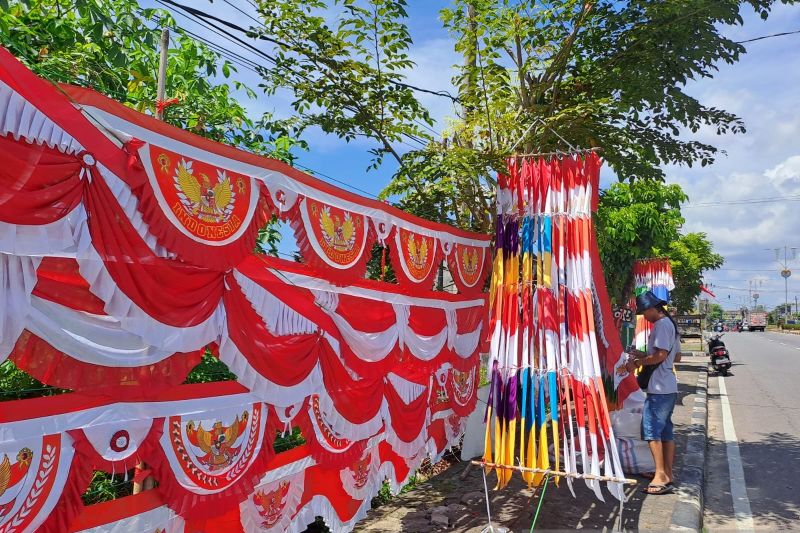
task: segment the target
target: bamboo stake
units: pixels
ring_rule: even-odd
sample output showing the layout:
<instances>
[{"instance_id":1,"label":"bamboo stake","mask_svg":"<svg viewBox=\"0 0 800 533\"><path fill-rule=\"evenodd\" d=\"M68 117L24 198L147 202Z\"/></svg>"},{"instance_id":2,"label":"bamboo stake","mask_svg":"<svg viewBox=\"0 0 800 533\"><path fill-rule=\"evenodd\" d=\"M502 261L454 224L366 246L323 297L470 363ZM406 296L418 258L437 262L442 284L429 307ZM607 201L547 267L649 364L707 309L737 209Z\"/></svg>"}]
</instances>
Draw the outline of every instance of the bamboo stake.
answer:
<instances>
[{"instance_id":1,"label":"bamboo stake","mask_svg":"<svg viewBox=\"0 0 800 533\"><path fill-rule=\"evenodd\" d=\"M482 461L474 460L469 463L487 468L493 468L511 470L523 472L531 472L553 476L580 479L586 479L627 484L638 484L636 480L632 479L582 473L572 473L561 471L548 469L530 468L518 466L504 465Z\"/></svg>"},{"instance_id":2,"label":"bamboo stake","mask_svg":"<svg viewBox=\"0 0 800 533\"><path fill-rule=\"evenodd\" d=\"M165 98L165 90L168 49L169 43L169 30L165 27L162 31L160 43L161 48L160 53L160 59L158 76L157 81L157 97L156 102L163 102ZM156 118L159 120L163 120L163 108L156 107Z\"/></svg>"},{"instance_id":3,"label":"bamboo stake","mask_svg":"<svg viewBox=\"0 0 800 533\"><path fill-rule=\"evenodd\" d=\"M159 120L163 120L163 108L157 104L164 101L165 94L166 72L167 66L169 39L169 30L165 27L162 31L160 42L160 58L157 82L156 113L155 118ZM148 476L140 482L134 482L132 490L132 494L138 494L144 491L153 489L155 486L155 481L152 476ZM147 465L143 462L137 463L137 469L146 469Z\"/></svg>"}]
</instances>

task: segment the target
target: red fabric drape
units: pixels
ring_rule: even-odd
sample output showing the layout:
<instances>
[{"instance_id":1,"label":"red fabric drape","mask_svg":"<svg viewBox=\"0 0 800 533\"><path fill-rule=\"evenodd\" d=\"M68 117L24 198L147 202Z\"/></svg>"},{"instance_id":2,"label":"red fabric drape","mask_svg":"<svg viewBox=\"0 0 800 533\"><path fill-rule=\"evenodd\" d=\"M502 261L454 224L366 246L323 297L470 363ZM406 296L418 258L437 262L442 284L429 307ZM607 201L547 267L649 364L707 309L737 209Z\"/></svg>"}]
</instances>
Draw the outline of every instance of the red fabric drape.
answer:
<instances>
[{"instance_id":1,"label":"red fabric drape","mask_svg":"<svg viewBox=\"0 0 800 533\"><path fill-rule=\"evenodd\" d=\"M66 307L95 314L104 314L104 302L90 292L88 282L80 275L78 264L73 258L43 257L37 271L37 283L32 292L36 296L55 302Z\"/></svg>"},{"instance_id":2,"label":"red fabric drape","mask_svg":"<svg viewBox=\"0 0 800 533\"><path fill-rule=\"evenodd\" d=\"M392 428L397 436L402 440L406 442L411 442L421 433L426 421L426 414L429 400L428 395L428 388L424 391L414 400L408 404L406 404L392 385L385 386L385 395L391 417L391 422Z\"/></svg>"},{"instance_id":3,"label":"red fabric drape","mask_svg":"<svg viewBox=\"0 0 800 533\"><path fill-rule=\"evenodd\" d=\"M9 358L20 368L47 385L85 393L105 395L128 399L147 397L155 393L181 384L194 367L201 361L204 349L186 353L177 353L155 364L136 367L112 367L97 365L80 361L58 350L37 336L25 330L20 336Z\"/></svg>"},{"instance_id":4,"label":"red fabric drape","mask_svg":"<svg viewBox=\"0 0 800 533\"><path fill-rule=\"evenodd\" d=\"M366 422L374 417L380 408L386 386L382 377L366 378L355 380L348 374L347 370L331 349L329 345L324 343L326 355L321 359L323 372L323 378L326 392L330 396L337 411L352 423L359 424Z\"/></svg>"},{"instance_id":5,"label":"red fabric drape","mask_svg":"<svg viewBox=\"0 0 800 533\"><path fill-rule=\"evenodd\" d=\"M416 335L423 336L432 336L437 335L447 328L447 318L444 310L435 308L414 306L409 306L409 327Z\"/></svg>"},{"instance_id":6,"label":"red fabric drape","mask_svg":"<svg viewBox=\"0 0 800 533\"><path fill-rule=\"evenodd\" d=\"M189 265L181 262L156 256L135 230L103 180L95 180L87 190L84 201L89 215L89 227L94 247L103 259L106 268L120 290L149 315L160 322L178 327L187 327L202 323L211 315L221 298L224 290L223 273Z\"/></svg>"},{"instance_id":7,"label":"red fabric drape","mask_svg":"<svg viewBox=\"0 0 800 533\"><path fill-rule=\"evenodd\" d=\"M224 298L227 314L228 328L230 337L254 369L270 381L282 386L291 386L300 383L313 369L328 345L318 333L278 336L271 334L262 320L253 309L242 293L233 276L227 278L231 290L227 291Z\"/></svg>"},{"instance_id":8,"label":"red fabric drape","mask_svg":"<svg viewBox=\"0 0 800 533\"><path fill-rule=\"evenodd\" d=\"M17 224L38 225L51 223L62 218L75 208L80 201L83 189L80 176L82 161L78 156L64 154L45 145L31 144L22 139L16 140L10 136L0 137L0 221Z\"/></svg>"}]
</instances>

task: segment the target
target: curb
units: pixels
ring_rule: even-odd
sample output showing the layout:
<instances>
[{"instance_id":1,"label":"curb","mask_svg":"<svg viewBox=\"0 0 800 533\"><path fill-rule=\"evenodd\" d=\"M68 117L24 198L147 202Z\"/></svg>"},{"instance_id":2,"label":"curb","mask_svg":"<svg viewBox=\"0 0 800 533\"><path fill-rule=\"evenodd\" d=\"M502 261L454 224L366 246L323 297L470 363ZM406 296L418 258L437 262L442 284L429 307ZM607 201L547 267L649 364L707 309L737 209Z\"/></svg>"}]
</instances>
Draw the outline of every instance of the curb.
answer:
<instances>
[{"instance_id":1,"label":"curb","mask_svg":"<svg viewBox=\"0 0 800 533\"><path fill-rule=\"evenodd\" d=\"M707 395L708 385L708 372L704 366L699 373L697 384L697 395L695 399L686 444L685 452L679 478L681 482L678 491L679 499L673 511L670 523L670 530L682 530L701 531L703 523L703 490L708 436L707 432L708 422L708 399Z\"/></svg>"}]
</instances>

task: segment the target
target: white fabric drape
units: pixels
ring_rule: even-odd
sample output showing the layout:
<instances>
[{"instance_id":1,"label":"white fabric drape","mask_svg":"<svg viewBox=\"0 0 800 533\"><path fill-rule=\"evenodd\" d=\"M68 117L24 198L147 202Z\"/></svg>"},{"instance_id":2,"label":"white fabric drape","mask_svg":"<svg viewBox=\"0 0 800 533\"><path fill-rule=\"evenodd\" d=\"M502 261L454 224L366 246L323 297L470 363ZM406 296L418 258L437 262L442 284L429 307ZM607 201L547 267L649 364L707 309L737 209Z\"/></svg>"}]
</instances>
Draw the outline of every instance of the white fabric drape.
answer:
<instances>
[{"instance_id":1,"label":"white fabric drape","mask_svg":"<svg viewBox=\"0 0 800 533\"><path fill-rule=\"evenodd\" d=\"M36 284L36 270L40 262L40 258L15 256L0 254L0 299L3 303L0 307L0 362L4 361L12 351L17 340L25 326L30 311L31 293Z\"/></svg>"},{"instance_id":2,"label":"white fabric drape","mask_svg":"<svg viewBox=\"0 0 800 533\"><path fill-rule=\"evenodd\" d=\"M108 315L100 315L74 310L51 301L33 296L27 329L47 342L55 348L82 362L109 367L137 367L158 363L175 353L147 343L139 336L122 329L120 322Z\"/></svg>"}]
</instances>

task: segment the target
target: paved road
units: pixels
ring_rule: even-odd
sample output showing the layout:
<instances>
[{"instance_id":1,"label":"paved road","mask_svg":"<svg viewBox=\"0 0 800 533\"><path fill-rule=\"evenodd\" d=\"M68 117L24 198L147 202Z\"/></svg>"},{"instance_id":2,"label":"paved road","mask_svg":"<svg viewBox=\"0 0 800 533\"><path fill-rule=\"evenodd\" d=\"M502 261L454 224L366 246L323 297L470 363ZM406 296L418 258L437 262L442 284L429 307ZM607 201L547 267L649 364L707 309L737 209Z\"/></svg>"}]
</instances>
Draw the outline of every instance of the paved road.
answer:
<instances>
[{"instance_id":1,"label":"paved road","mask_svg":"<svg viewBox=\"0 0 800 533\"><path fill-rule=\"evenodd\" d=\"M709 531L745 529L800 530L800 369L800 336L777 333L742 332L726 334L723 339L731 352L734 365L729 376L721 379L713 375L709 381L709 459L706 477L704 523Z\"/></svg>"}]
</instances>

